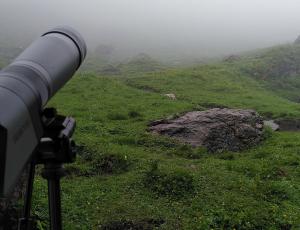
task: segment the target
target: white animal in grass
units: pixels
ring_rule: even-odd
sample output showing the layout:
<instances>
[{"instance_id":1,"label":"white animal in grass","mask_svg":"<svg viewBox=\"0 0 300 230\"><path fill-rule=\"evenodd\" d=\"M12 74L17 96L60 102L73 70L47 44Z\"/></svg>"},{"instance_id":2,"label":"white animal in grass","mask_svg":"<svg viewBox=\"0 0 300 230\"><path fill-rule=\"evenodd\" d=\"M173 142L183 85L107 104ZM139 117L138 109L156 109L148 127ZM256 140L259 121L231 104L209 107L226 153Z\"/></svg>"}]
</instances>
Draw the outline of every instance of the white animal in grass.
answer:
<instances>
[{"instance_id":1,"label":"white animal in grass","mask_svg":"<svg viewBox=\"0 0 300 230\"><path fill-rule=\"evenodd\" d=\"M170 94L165 94L163 95L173 100L176 100L176 95L172 93L168 93Z\"/></svg>"}]
</instances>

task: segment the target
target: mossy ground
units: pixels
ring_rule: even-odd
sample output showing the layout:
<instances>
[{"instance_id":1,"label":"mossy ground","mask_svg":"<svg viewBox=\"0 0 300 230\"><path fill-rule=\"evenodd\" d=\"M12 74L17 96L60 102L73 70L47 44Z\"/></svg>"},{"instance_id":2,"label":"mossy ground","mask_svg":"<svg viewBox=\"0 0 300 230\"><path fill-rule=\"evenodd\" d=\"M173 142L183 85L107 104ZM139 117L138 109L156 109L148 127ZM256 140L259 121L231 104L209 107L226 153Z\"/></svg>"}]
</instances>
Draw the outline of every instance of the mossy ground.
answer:
<instances>
[{"instance_id":1,"label":"mossy ground","mask_svg":"<svg viewBox=\"0 0 300 230\"><path fill-rule=\"evenodd\" d=\"M202 110L213 105L235 108L253 108L263 115L274 117L300 117L300 105L265 89L260 82L243 75L235 66L226 64L216 64L190 69L174 70L114 77L96 76L92 74L79 74L67 84L51 102L49 106L57 107L60 113L73 116L77 122L75 140L79 146L84 146L79 150L77 162L70 166L69 175L62 180L62 194L63 216L65 229L110 229L106 226L124 226L132 226L136 223L146 223L143 228L176 229L300 229L300 132L282 132L272 133L262 144L242 153L227 153L209 154L201 148L191 148L168 138L149 134L146 130L150 121L193 110ZM47 218L47 201L46 182L38 176L35 181L34 200L34 213L42 219L42 226ZM178 100L172 100L162 95L166 93L174 93ZM108 171L101 170L102 164L111 166ZM146 220L156 220L160 223L151 225ZM158 162L157 171L153 170L153 162ZM157 180L154 182L151 178L152 172ZM175 196L171 191L174 184ZM113 156L111 162L106 156ZM101 169L96 173L92 173L97 169Z\"/></svg>"}]
</instances>

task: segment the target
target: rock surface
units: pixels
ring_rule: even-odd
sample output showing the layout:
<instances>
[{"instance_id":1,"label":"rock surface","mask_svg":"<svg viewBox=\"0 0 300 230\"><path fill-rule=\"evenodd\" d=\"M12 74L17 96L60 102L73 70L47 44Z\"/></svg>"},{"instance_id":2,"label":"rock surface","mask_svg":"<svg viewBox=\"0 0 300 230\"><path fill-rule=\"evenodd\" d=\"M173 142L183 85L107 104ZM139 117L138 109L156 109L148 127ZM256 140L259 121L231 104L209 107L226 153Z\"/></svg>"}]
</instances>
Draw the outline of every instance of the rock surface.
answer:
<instances>
[{"instance_id":1,"label":"rock surface","mask_svg":"<svg viewBox=\"0 0 300 230\"><path fill-rule=\"evenodd\" d=\"M236 151L242 150L257 144L263 139L263 120L256 112L252 110L231 109L223 108L224 109L215 108L205 111L197 111L189 112L178 118L170 120L161 120L152 122L149 129L151 132L169 136L194 146L205 146L209 152Z\"/></svg>"}]
</instances>

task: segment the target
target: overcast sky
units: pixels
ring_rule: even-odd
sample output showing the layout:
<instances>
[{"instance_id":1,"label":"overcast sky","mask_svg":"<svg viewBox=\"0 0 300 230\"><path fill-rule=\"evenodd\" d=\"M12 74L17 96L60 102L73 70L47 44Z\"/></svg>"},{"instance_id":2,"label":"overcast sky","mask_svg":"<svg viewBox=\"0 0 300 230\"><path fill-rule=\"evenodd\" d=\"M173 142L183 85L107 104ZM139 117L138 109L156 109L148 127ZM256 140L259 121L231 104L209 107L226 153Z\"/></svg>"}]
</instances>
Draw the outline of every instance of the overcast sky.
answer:
<instances>
[{"instance_id":1,"label":"overcast sky","mask_svg":"<svg viewBox=\"0 0 300 230\"><path fill-rule=\"evenodd\" d=\"M99 44L113 45L118 52L130 55L140 52L146 52L154 56L168 57L173 56L187 56L202 57L229 54L241 51L294 41L300 33L300 0L294 0L0 0L0 20L1 32L0 36L12 41L25 39L32 39L53 26L66 24L74 27L80 31L86 39L90 50Z\"/></svg>"}]
</instances>

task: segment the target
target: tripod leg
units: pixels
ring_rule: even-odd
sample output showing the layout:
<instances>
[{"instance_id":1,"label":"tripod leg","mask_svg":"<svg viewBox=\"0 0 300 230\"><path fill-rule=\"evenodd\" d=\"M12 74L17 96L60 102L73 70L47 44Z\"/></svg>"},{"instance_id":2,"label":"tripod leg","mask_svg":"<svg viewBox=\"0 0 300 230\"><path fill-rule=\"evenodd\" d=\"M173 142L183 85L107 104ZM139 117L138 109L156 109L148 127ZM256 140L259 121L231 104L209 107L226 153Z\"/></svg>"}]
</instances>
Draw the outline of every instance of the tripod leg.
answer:
<instances>
[{"instance_id":1,"label":"tripod leg","mask_svg":"<svg viewBox=\"0 0 300 230\"><path fill-rule=\"evenodd\" d=\"M50 163L46 164L43 170L42 175L48 182L48 201L49 205L50 225L50 229L53 230L61 230L62 228L61 204L60 183L60 179L65 175L65 171L61 164Z\"/></svg>"},{"instance_id":2,"label":"tripod leg","mask_svg":"<svg viewBox=\"0 0 300 230\"><path fill-rule=\"evenodd\" d=\"M60 187L60 180L58 179L49 179L48 182L48 190L49 208L50 220L51 226L51 230L61 230L62 228L61 206Z\"/></svg>"},{"instance_id":3,"label":"tripod leg","mask_svg":"<svg viewBox=\"0 0 300 230\"><path fill-rule=\"evenodd\" d=\"M35 171L35 163L33 160L30 165L29 171L29 175L27 185L25 197L24 211L23 212L24 217L20 219L19 220L18 229L21 230L25 230L32 229L34 224L34 220L32 219L31 214L32 197L33 187Z\"/></svg>"}]
</instances>

